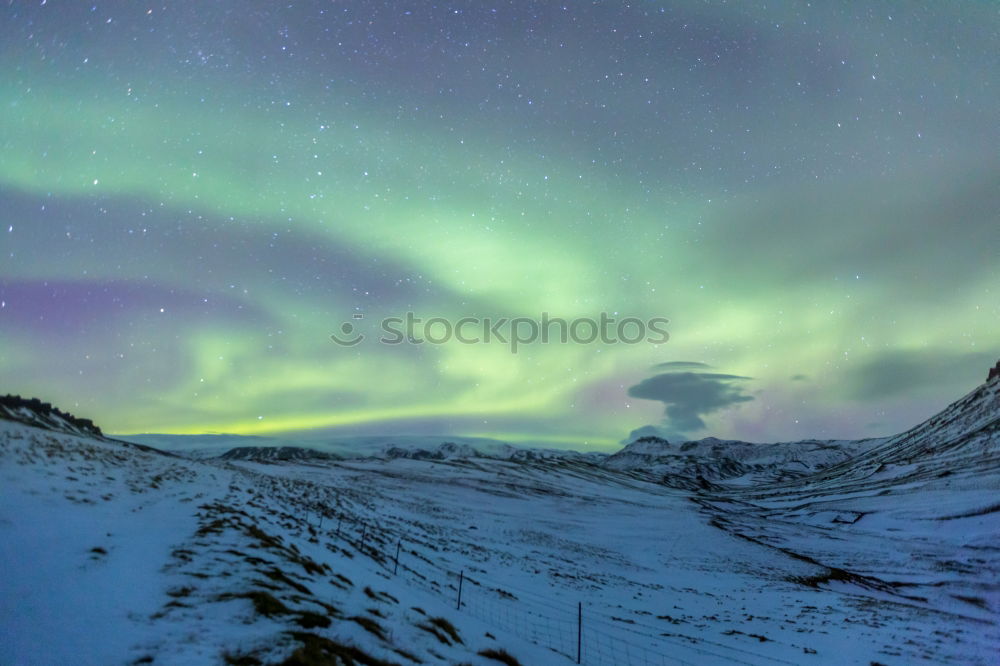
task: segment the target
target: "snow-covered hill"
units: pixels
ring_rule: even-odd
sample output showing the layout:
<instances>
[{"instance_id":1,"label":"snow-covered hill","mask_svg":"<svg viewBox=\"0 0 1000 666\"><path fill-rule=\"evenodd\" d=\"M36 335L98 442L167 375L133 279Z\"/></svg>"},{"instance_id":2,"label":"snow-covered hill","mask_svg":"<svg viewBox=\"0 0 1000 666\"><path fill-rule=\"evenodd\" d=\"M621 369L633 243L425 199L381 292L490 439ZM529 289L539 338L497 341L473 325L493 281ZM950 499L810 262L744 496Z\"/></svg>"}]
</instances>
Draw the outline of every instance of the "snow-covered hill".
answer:
<instances>
[{"instance_id":1,"label":"snow-covered hill","mask_svg":"<svg viewBox=\"0 0 1000 666\"><path fill-rule=\"evenodd\" d=\"M698 500L713 513L717 524L736 534L824 564L840 576L836 584L861 587L932 611L981 619L995 635L1000 609L1000 378L993 378L924 423L896 436L891 437L847 460L795 481L747 487L716 486Z\"/></svg>"},{"instance_id":2,"label":"snow-covered hill","mask_svg":"<svg viewBox=\"0 0 1000 666\"><path fill-rule=\"evenodd\" d=\"M0 396L0 419L31 425L39 428L63 433L102 438L104 433L90 420L75 417L54 407L49 403L43 402L37 399L25 399L15 395Z\"/></svg>"},{"instance_id":3,"label":"snow-covered hill","mask_svg":"<svg viewBox=\"0 0 1000 666\"><path fill-rule=\"evenodd\" d=\"M1000 549L998 431L1000 381L992 381L908 433L881 440L760 445L712 440L690 443L636 442L612 458L519 449L482 451L465 441L377 449L378 455L344 460L301 448L246 450L204 460L169 456L22 414L0 425L0 664L213 664L466 664L745 664L994 664L1000 645L998 591Z\"/></svg>"},{"instance_id":4,"label":"snow-covered hill","mask_svg":"<svg viewBox=\"0 0 1000 666\"><path fill-rule=\"evenodd\" d=\"M329 519L321 529L318 506L352 517L364 508L336 487L271 477L223 464L209 464L132 448L116 442L59 433L6 421L0 425L0 664L421 663L498 663L476 652L511 650L538 664L548 650L494 629L470 617L455 617L453 601L390 574L376 534L364 545L354 533L337 536Z\"/></svg>"}]
</instances>

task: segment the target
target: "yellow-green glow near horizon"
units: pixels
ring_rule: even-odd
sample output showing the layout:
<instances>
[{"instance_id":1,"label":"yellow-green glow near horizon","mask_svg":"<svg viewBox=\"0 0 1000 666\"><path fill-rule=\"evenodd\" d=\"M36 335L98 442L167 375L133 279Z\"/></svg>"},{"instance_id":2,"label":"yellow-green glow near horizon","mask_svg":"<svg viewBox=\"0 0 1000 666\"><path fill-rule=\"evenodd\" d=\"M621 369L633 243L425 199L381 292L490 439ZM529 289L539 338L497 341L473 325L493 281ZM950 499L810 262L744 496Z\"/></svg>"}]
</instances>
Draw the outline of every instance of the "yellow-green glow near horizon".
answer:
<instances>
[{"instance_id":1,"label":"yellow-green glow near horizon","mask_svg":"<svg viewBox=\"0 0 1000 666\"><path fill-rule=\"evenodd\" d=\"M40 396L117 432L353 433L484 434L526 442L602 447L649 423L673 437L715 435L756 440L875 435L902 427L972 387L996 355L1000 308L1000 170L996 79L1000 18L988 5L920 3L901 15L858 13L852 2L711 9L690 1L667 6L567 6L540 12L533 3L403 9L392 3L301 3L288 7L227 2L154 8L99 2L79 6L5 6L0 27L0 374L6 391ZM504 344L382 345L376 341L381 317L442 317L668 317L670 340L662 345L528 344L513 355ZM632 386L685 366L653 366L688 361L711 390L665 418L664 404L675 400L670 381ZM329 337L344 322L354 322L369 338L355 348L338 347Z\"/></svg>"}]
</instances>

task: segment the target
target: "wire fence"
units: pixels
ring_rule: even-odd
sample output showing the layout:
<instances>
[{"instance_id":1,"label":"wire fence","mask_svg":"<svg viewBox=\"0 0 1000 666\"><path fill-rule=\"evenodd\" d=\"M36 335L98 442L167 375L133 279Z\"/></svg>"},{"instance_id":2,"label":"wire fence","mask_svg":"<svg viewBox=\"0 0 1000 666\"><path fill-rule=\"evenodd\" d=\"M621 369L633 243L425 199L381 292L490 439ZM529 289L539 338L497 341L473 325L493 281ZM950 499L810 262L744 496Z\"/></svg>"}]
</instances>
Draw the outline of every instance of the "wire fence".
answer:
<instances>
[{"instance_id":1,"label":"wire fence","mask_svg":"<svg viewBox=\"0 0 1000 666\"><path fill-rule=\"evenodd\" d=\"M328 486L306 482L310 491L298 497L289 494L286 480L237 467L242 472L252 475L271 497L291 505L282 517L305 521L305 528L312 537L325 536L329 541L326 548L337 550L347 547L377 563L387 575L405 576L410 584L430 592L454 604L456 609L490 626L541 646L573 663L595 666L671 666L677 664L699 665L707 662L751 665L796 663L701 637L664 632L664 628L610 615L581 601L574 604L508 583L494 581L480 571L457 571L440 565L418 545L425 542L416 535L382 528L374 507L367 501L358 501Z\"/></svg>"}]
</instances>

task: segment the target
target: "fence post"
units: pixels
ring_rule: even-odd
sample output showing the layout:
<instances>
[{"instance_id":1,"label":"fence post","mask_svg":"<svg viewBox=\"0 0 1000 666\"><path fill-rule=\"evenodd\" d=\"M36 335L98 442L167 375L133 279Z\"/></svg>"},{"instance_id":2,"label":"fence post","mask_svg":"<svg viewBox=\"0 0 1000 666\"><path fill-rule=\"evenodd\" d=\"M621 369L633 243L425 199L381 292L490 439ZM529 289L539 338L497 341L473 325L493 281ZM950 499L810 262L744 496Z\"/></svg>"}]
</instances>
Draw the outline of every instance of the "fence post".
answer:
<instances>
[{"instance_id":1,"label":"fence post","mask_svg":"<svg viewBox=\"0 0 1000 666\"><path fill-rule=\"evenodd\" d=\"M461 609L461 602L462 590L464 579L464 569L460 573L460 577L458 589L458 593L456 609L459 610Z\"/></svg>"},{"instance_id":2,"label":"fence post","mask_svg":"<svg viewBox=\"0 0 1000 666\"><path fill-rule=\"evenodd\" d=\"M339 539L340 535L341 525L343 517L344 516L341 512L338 516L338 520L335 538Z\"/></svg>"},{"instance_id":3,"label":"fence post","mask_svg":"<svg viewBox=\"0 0 1000 666\"><path fill-rule=\"evenodd\" d=\"M398 543L394 560L394 568L393 575L396 575L398 571L399 555L401 547L401 538Z\"/></svg>"},{"instance_id":4,"label":"fence post","mask_svg":"<svg viewBox=\"0 0 1000 666\"><path fill-rule=\"evenodd\" d=\"M577 648L577 658L576 663L581 665L582 651L582 602L578 602L578 625Z\"/></svg>"}]
</instances>

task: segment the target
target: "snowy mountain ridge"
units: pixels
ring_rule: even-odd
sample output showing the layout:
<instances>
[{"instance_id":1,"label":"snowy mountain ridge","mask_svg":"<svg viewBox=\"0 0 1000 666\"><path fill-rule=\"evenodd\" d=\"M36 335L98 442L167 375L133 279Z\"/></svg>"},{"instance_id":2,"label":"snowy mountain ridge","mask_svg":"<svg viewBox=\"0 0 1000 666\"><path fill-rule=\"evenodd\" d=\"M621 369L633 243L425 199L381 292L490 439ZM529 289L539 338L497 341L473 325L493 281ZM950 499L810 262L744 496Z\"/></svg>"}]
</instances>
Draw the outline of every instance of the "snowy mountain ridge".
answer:
<instances>
[{"instance_id":1,"label":"snowy mountain ridge","mask_svg":"<svg viewBox=\"0 0 1000 666\"><path fill-rule=\"evenodd\" d=\"M292 447L312 450L342 458L372 458L405 457L413 454L419 457L485 457L498 458L527 457L583 457L596 460L608 455L595 452L580 453L566 448L546 448L511 443L491 438L448 435L376 435L332 436L271 436L220 434L198 435L133 434L116 436L120 439L153 447L187 457L198 459L220 457L235 448Z\"/></svg>"},{"instance_id":2,"label":"snowy mountain ridge","mask_svg":"<svg viewBox=\"0 0 1000 666\"><path fill-rule=\"evenodd\" d=\"M710 482L753 484L785 479L798 479L825 468L851 459L861 451L879 444L883 439L861 440L808 440L767 444L757 444L734 440L722 440L712 437L675 444L661 438L648 436L639 438L605 460L602 464L611 469L641 473L660 478L662 482L684 488L694 488L698 479L702 479L701 487Z\"/></svg>"},{"instance_id":3,"label":"snowy mountain ridge","mask_svg":"<svg viewBox=\"0 0 1000 666\"><path fill-rule=\"evenodd\" d=\"M230 449L218 457L219 460L225 460L229 461L242 460L261 462L300 462L305 463L310 461L333 460L340 460L339 456L308 448L291 446L243 446Z\"/></svg>"},{"instance_id":4,"label":"snowy mountain ridge","mask_svg":"<svg viewBox=\"0 0 1000 666\"><path fill-rule=\"evenodd\" d=\"M598 463L610 455L602 452L582 452L561 448L543 448L519 445L488 438L422 435L350 436L331 438L309 438L285 439L278 437L231 435L176 435L146 434L120 436L123 440L150 446L195 459L264 459L270 457L287 459L294 456L304 459L312 457L328 457L332 459L387 459L404 458L434 460L480 458L504 460L520 460L571 459Z\"/></svg>"},{"instance_id":5,"label":"snowy mountain ridge","mask_svg":"<svg viewBox=\"0 0 1000 666\"><path fill-rule=\"evenodd\" d=\"M16 422L58 432L77 435L96 437L103 437L101 430L89 419L78 418L36 398L22 398L20 395L8 395L0 396L0 419Z\"/></svg>"}]
</instances>

